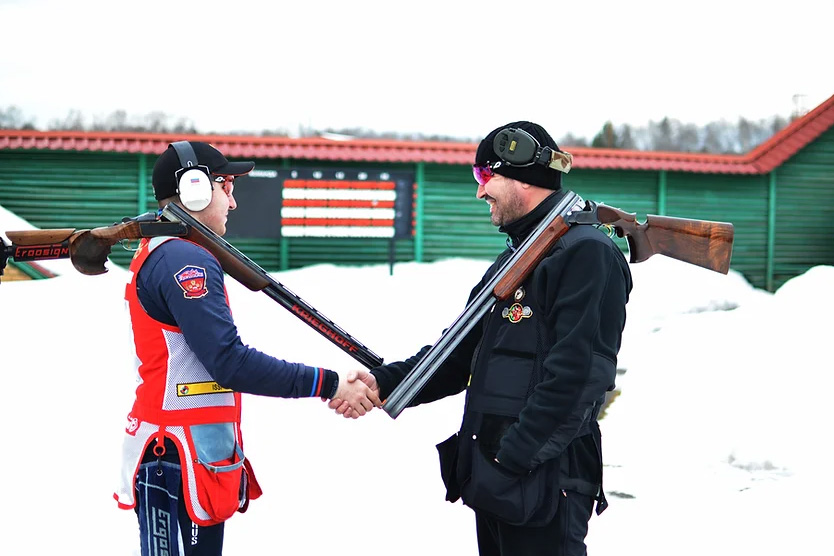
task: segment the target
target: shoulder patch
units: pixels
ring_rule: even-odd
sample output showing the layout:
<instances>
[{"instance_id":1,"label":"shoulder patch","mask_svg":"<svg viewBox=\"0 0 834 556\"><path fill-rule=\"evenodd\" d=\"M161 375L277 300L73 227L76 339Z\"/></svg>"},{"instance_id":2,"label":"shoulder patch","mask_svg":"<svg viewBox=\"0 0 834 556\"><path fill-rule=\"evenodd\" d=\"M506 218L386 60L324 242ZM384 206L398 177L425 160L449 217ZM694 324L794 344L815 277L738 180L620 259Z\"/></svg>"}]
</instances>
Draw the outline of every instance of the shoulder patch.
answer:
<instances>
[{"instance_id":1,"label":"shoulder patch","mask_svg":"<svg viewBox=\"0 0 834 556\"><path fill-rule=\"evenodd\" d=\"M173 275L177 283L183 291L185 299L195 299L204 297L208 292L206 285L206 271L204 268L192 265L187 265Z\"/></svg>"}]
</instances>

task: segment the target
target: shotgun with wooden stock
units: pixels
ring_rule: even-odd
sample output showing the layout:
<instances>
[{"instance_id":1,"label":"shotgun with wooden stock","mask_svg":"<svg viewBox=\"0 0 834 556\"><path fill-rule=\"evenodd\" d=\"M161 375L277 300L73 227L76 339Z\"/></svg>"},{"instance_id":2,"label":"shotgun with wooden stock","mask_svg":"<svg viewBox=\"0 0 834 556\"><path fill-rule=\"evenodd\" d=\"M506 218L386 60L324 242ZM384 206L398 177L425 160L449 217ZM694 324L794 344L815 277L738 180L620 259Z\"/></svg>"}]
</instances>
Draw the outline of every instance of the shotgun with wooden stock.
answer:
<instances>
[{"instance_id":1,"label":"shotgun with wooden stock","mask_svg":"<svg viewBox=\"0 0 834 556\"><path fill-rule=\"evenodd\" d=\"M174 203L161 210L161 220L154 211L108 226L89 230L59 229L5 232L12 244L0 243L0 276L8 258L18 261L27 261L69 258L76 269L85 275L98 275L107 272L105 265L112 246L122 241L162 236L182 237L205 247L217 258L225 272L252 291L262 291L368 369L381 365L384 360L272 277L261 267Z\"/></svg>"},{"instance_id":2,"label":"shotgun with wooden stock","mask_svg":"<svg viewBox=\"0 0 834 556\"><path fill-rule=\"evenodd\" d=\"M395 419L411 402L463 338L486 313L495 302L508 299L572 225L587 224L607 227L621 237L625 237L630 250L630 263L643 262L657 253L725 274L729 271L734 235L733 224L727 223L649 215L645 223L638 223L634 214L612 207L586 200L583 210L576 210L582 203L581 198L569 190L559 202L473 299L453 323L429 349L384 402L383 409Z\"/></svg>"}]
</instances>

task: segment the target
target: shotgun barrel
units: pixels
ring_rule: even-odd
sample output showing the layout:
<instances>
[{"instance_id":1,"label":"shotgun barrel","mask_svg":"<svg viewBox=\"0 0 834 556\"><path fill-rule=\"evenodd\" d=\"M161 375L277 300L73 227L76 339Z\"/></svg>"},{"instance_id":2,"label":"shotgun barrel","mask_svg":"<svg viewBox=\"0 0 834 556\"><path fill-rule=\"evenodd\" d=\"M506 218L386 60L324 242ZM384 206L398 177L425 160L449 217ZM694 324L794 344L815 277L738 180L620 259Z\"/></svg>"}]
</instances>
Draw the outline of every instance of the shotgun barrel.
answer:
<instances>
[{"instance_id":1,"label":"shotgun barrel","mask_svg":"<svg viewBox=\"0 0 834 556\"><path fill-rule=\"evenodd\" d=\"M580 197L569 190L530 235L492 277L455 320L386 399L382 407L394 419L410 404L441 365L465 336L494 303L495 299L506 299L523 281L541 259L568 229L564 219L581 201Z\"/></svg>"},{"instance_id":2,"label":"shotgun barrel","mask_svg":"<svg viewBox=\"0 0 834 556\"><path fill-rule=\"evenodd\" d=\"M252 291L262 291L290 312L368 369L381 365L384 360L320 312L272 277L261 267L233 246L174 203L170 203L162 211L161 216L167 220L186 224L190 228L186 238L205 247L218 259L224 271Z\"/></svg>"}]
</instances>

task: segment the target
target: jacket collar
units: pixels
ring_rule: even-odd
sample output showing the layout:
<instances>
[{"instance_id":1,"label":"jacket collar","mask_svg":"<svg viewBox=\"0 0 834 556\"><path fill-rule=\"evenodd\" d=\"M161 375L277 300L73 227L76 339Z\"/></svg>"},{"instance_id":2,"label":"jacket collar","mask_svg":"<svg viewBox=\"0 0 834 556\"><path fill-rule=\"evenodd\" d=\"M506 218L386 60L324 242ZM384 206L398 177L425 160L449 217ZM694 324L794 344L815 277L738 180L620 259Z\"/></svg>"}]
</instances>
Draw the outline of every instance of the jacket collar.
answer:
<instances>
[{"instance_id":1,"label":"jacket collar","mask_svg":"<svg viewBox=\"0 0 834 556\"><path fill-rule=\"evenodd\" d=\"M499 228L499 231L508 235L507 242L507 246L514 251L527 237L545 216L555 207L565 194L565 191L560 189L554 192L547 197L538 205L524 216L506 225Z\"/></svg>"}]
</instances>

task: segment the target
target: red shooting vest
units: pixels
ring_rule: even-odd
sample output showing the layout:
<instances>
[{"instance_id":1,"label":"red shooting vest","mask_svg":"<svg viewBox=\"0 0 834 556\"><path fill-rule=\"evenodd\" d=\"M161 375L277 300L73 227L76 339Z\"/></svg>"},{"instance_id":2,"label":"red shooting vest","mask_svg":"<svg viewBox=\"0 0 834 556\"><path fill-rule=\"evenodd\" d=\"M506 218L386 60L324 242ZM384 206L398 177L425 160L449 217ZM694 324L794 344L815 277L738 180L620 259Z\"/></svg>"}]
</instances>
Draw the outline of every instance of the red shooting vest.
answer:
<instances>
[{"instance_id":1,"label":"red shooting vest","mask_svg":"<svg viewBox=\"0 0 834 556\"><path fill-rule=\"evenodd\" d=\"M153 443L155 455L161 456L164 452L164 438L170 438L178 448L182 470L186 506L192 521L203 526L216 524L245 509L249 499L257 499L261 492L248 461L244 455L240 429L241 395L217 384L189 347L180 329L155 320L146 313L139 302L136 285L136 276L152 251L168 240L183 241L175 238L142 239L129 267L130 275L125 294L130 315L137 366L138 383L134 405L129 415L123 446L123 458L120 486L114 496L122 509L132 509L135 505L135 479L145 451ZM241 489L241 480L247 488Z\"/></svg>"}]
</instances>

